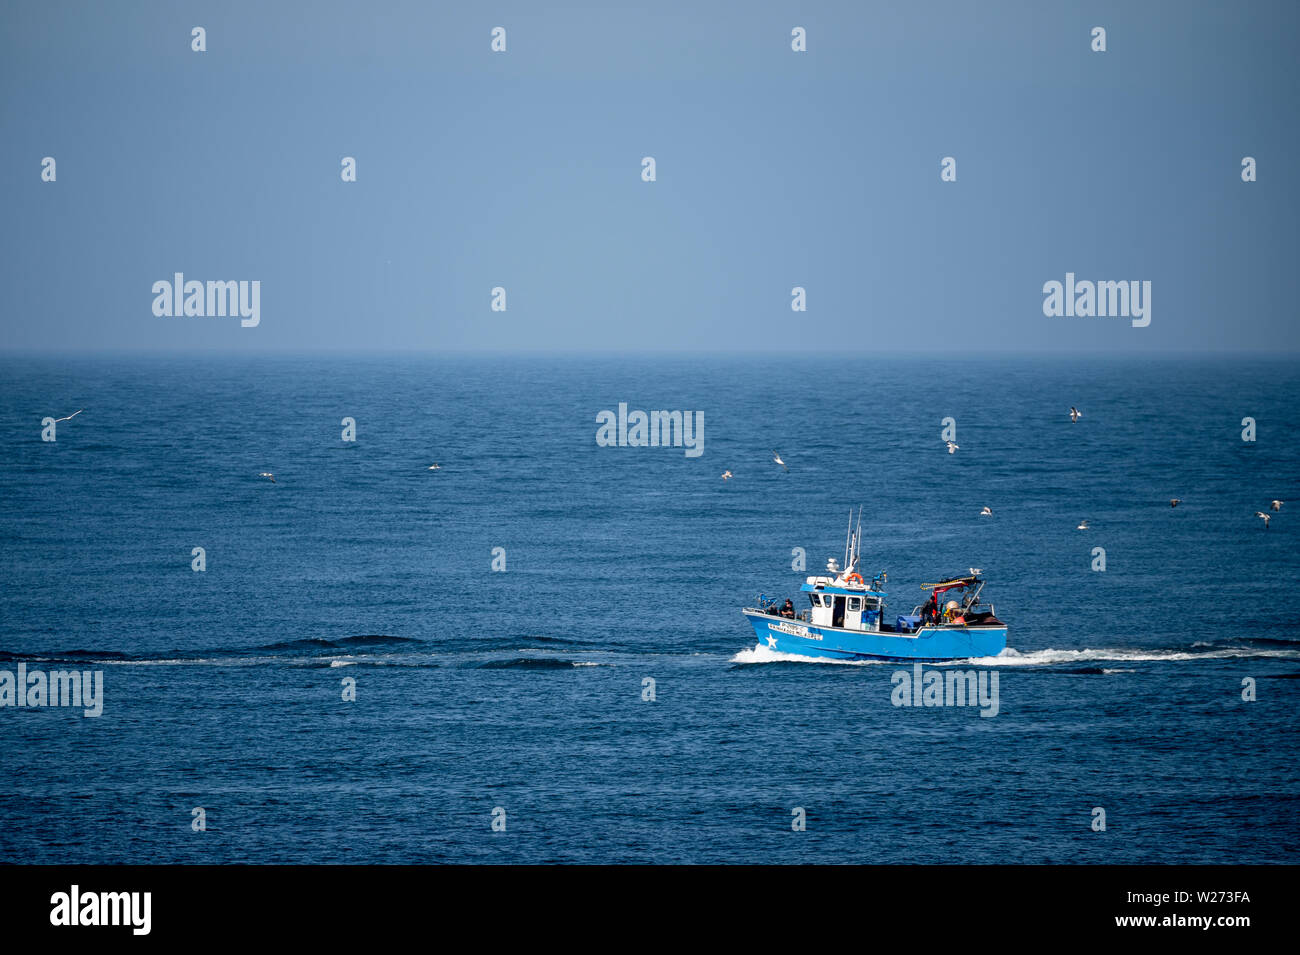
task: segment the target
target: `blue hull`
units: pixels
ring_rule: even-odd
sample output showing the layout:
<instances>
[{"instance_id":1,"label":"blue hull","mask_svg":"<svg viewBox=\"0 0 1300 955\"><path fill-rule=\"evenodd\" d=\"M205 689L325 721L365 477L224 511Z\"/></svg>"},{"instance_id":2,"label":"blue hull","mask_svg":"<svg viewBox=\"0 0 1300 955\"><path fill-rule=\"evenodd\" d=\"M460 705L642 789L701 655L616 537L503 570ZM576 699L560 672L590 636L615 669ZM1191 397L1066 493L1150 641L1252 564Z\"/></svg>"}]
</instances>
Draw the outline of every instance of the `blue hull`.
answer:
<instances>
[{"instance_id":1,"label":"blue hull","mask_svg":"<svg viewBox=\"0 0 1300 955\"><path fill-rule=\"evenodd\" d=\"M1003 627L924 627L914 634L856 631L816 626L803 622L746 609L744 613L753 626L760 645L787 654L845 660L876 659L907 661L945 660L996 656L1007 646L1007 629Z\"/></svg>"}]
</instances>

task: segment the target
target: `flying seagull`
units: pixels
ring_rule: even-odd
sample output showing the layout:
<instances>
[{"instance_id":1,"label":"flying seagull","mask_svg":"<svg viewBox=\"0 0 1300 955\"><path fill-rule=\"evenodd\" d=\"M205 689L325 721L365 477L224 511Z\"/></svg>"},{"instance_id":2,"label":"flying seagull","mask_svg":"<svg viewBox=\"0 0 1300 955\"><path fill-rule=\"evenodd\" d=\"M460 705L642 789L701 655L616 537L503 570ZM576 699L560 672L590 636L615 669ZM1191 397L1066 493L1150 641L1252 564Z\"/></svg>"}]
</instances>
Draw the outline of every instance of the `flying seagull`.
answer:
<instances>
[{"instance_id":1,"label":"flying seagull","mask_svg":"<svg viewBox=\"0 0 1300 955\"><path fill-rule=\"evenodd\" d=\"M1170 504L1171 508L1175 508L1181 503L1181 499L1175 498L1170 500Z\"/></svg>"},{"instance_id":2,"label":"flying seagull","mask_svg":"<svg viewBox=\"0 0 1300 955\"><path fill-rule=\"evenodd\" d=\"M733 476L731 470L727 470L722 473L721 478L725 481Z\"/></svg>"},{"instance_id":3,"label":"flying seagull","mask_svg":"<svg viewBox=\"0 0 1300 955\"><path fill-rule=\"evenodd\" d=\"M82 412L85 409L80 409L71 415L64 417L54 419L55 424L56 423L69 420Z\"/></svg>"},{"instance_id":4,"label":"flying seagull","mask_svg":"<svg viewBox=\"0 0 1300 955\"><path fill-rule=\"evenodd\" d=\"M993 513L990 507L986 506L981 509L980 516L992 516Z\"/></svg>"},{"instance_id":5,"label":"flying seagull","mask_svg":"<svg viewBox=\"0 0 1300 955\"><path fill-rule=\"evenodd\" d=\"M1072 406L1069 410L1069 416L1072 422L1076 422L1083 414L1076 407Z\"/></svg>"},{"instance_id":6,"label":"flying seagull","mask_svg":"<svg viewBox=\"0 0 1300 955\"><path fill-rule=\"evenodd\" d=\"M275 483L275 477L273 473L269 472L259 472L258 476L262 477L267 478L273 483Z\"/></svg>"},{"instance_id":7,"label":"flying seagull","mask_svg":"<svg viewBox=\"0 0 1300 955\"><path fill-rule=\"evenodd\" d=\"M781 466L788 473L789 469L783 461L779 452L773 449L773 461Z\"/></svg>"},{"instance_id":8,"label":"flying seagull","mask_svg":"<svg viewBox=\"0 0 1300 955\"><path fill-rule=\"evenodd\" d=\"M1085 530L1089 529L1089 521L1085 519L1078 525L1076 529L1081 530Z\"/></svg>"},{"instance_id":9,"label":"flying seagull","mask_svg":"<svg viewBox=\"0 0 1300 955\"><path fill-rule=\"evenodd\" d=\"M1261 511L1255 512L1255 516L1263 519L1266 531L1269 527L1270 519L1270 515L1265 512Z\"/></svg>"},{"instance_id":10,"label":"flying seagull","mask_svg":"<svg viewBox=\"0 0 1300 955\"><path fill-rule=\"evenodd\" d=\"M959 449L959 445L951 441L946 442L947 449L949 454L953 454L957 450Z\"/></svg>"},{"instance_id":11,"label":"flying seagull","mask_svg":"<svg viewBox=\"0 0 1300 955\"><path fill-rule=\"evenodd\" d=\"M1280 511L1281 506L1284 502L1281 500L1272 500L1270 506L1271 510L1276 511Z\"/></svg>"},{"instance_id":12,"label":"flying seagull","mask_svg":"<svg viewBox=\"0 0 1300 955\"><path fill-rule=\"evenodd\" d=\"M440 464L434 463L426 469L429 470L437 470L441 469Z\"/></svg>"}]
</instances>

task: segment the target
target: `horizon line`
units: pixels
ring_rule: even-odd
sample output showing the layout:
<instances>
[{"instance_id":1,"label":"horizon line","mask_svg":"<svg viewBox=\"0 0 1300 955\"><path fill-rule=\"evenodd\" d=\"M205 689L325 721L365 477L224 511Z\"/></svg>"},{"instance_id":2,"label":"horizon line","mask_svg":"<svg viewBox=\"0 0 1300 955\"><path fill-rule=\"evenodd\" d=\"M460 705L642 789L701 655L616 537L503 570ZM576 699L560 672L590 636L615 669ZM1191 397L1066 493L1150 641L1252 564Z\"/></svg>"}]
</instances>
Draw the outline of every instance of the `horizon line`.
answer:
<instances>
[{"instance_id":1,"label":"horizon line","mask_svg":"<svg viewBox=\"0 0 1300 955\"><path fill-rule=\"evenodd\" d=\"M270 349L167 347L54 348L43 346L0 346L0 359L41 358L149 357L289 358L297 357L368 358L401 357L620 358L736 358L782 360L807 359L825 355L820 350L795 348L774 355L771 349L595 349L407 348L274 348ZM1300 359L1300 350L1273 349L1181 348L1122 351L1102 348L1058 349L969 349L938 354L932 349L843 349L836 352L835 357L923 358L935 361L950 361L972 356L981 358L1102 359L1221 359L1244 358L1287 360Z\"/></svg>"}]
</instances>

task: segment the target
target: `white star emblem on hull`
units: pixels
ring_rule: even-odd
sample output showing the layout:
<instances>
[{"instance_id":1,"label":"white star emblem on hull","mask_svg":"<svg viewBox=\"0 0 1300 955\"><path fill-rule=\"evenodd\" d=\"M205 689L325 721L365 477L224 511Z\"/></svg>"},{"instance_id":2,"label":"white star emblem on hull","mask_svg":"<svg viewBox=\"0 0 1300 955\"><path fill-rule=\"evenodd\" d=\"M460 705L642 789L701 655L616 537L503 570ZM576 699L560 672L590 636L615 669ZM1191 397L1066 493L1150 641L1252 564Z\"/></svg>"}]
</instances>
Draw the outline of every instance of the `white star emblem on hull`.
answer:
<instances>
[{"instance_id":1,"label":"white star emblem on hull","mask_svg":"<svg viewBox=\"0 0 1300 955\"><path fill-rule=\"evenodd\" d=\"M773 636L769 635L767 638L768 646L770 648L775 648L777 642L777 638Z\"/></svg>"}]
</instances>

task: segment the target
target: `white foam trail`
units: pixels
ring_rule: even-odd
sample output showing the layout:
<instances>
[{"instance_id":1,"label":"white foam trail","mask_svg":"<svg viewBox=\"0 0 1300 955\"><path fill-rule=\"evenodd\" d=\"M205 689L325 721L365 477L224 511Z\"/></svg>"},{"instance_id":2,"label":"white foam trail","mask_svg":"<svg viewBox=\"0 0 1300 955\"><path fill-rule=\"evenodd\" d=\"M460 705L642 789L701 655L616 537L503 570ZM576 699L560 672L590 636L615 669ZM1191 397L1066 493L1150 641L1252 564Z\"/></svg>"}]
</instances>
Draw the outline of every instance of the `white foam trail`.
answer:
<instances>
[{"instance_id":1,"label":"white foam trail","mask_svg":"<svg viewBox=\"0 0 1300 955\"><path fill-rule=\"evenodd\" d=\"M1212 651L1189 652L1185 651L1119 648L1106 649L1059 650L1051 648L1023 653L1013 648L1007 648L995 657L972 658L962 662L970 664L1001 667L1034 666L1101 661L1110 662L1175 662L1241 658L1269 658L1292 659L1300 658L1300 651L1235 648Z\"/></svg>"},{"instance_id":2,"label":"white foam trail","mask_svg":"<svg viewBox=\"0 0 1300 955\"><path fill-rule=\"evenodd\" d=\"M1059 650L1050 648L1042 650L1023 652L1007 647L998 656L934 661L918 661L929 667L940 666L1034 667L1087 662L1173 662L1241 658L1300 659L1300 650L1263 650L1240 648L1196 652L1116 648L1110 649ZM825 663L855 665L891 664L897 666L909 665L910 661L882 660L844 660L788 654L759 644L751 649L741 651L731 658L731 662L746 664L781 662ZM1134 672L1118 668L1107 670L1103 672Z\"/></svg>"}]
</instances>

